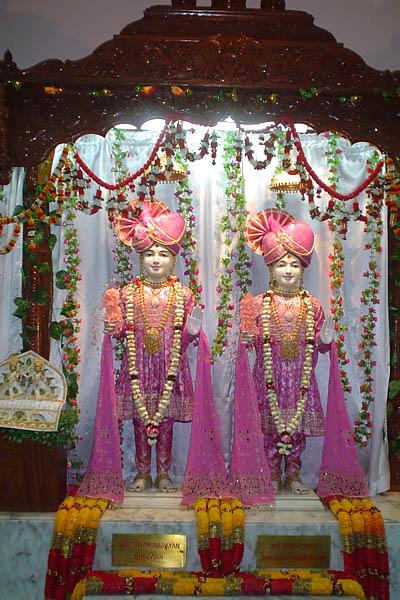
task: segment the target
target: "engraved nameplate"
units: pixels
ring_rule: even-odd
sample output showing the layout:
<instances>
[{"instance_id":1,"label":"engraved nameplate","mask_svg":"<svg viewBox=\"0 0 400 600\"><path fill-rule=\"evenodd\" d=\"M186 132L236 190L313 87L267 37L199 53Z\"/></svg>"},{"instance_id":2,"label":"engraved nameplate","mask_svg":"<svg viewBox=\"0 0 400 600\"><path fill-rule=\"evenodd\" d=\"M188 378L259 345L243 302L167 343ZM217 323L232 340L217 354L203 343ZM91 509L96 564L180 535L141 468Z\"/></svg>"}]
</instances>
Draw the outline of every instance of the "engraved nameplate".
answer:
<instances>
[{"instance_id":1,"label":"engraved nameplate","mask_svg":"<svg viewBox=\"0 0 400 600\"><path fill-rule=\"evenodd\" d=\"M313 568L326 569L330 567L330 552L331 540L329 535L305 535L301 536L289 535L285 536L273 535L262 535L257 537L257 568Z\"/></svg>"},{"instance_id":2,"label":"engraved nameplate","mask_svg":"<svg viewBox=\"0 0 400 600\"><path fill-rule=\"evenodd\" d=\"M186 565L186 536L178 534L113 534L112 539L112 566L130 566L176 568L184 568Z\"/></svg>"}]
</instances>

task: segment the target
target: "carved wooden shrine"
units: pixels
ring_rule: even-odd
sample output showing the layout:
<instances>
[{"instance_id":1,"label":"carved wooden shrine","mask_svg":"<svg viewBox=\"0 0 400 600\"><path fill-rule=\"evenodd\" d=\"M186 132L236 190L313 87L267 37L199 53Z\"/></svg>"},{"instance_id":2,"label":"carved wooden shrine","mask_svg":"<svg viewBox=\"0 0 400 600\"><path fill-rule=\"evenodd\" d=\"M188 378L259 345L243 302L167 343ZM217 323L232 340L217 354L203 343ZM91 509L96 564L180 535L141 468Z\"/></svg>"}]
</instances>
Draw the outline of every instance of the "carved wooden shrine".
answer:
<instances>
[{"instance_id":1,"label":"carved wooden shrine","mask_svg":"<svg viewBox=\"0 0 400 600\"><path fill-rule=\"evenodd\" d=\"M246 0L213 0L211 8L198 6L196 0L172 0L170 6L154 6L145 10L143 18L126 26L120 33L98 47L91 55L75 61L48 60L24 70L18 68L8 50L0 64L0 183L8 183L13 166L36 167L60 143L73 140L86 133L104 134L117 123L130 123L137 126L151 118L181 117L194 123L213 124L229 116L238 122L292 121L306 123L316 131L339 131L353 142L368 140L393 158L400 155L400 72L379 71L367 66L360 56L336 41L331 33L314 25L312 16L304 12L286 10L284 0L261 0L258 9L246 9ZM31 347L44 356L48 355L49 302L28 317L35 326ZM391 458L393 487L400 489L400 457L394 454ZM390 434L398 438L400 427L400 399L390 420ZM400 363L395 366L393 377L400 378ZM47 277L47 286L51 289L51 272ZM312 94L301 94L300 90L313 90ZM179 85L179 96L173 91ZM33 273L32 286L38 274ZM395 346L400 346L398 334Z\"/></svg>"}]
</instances>

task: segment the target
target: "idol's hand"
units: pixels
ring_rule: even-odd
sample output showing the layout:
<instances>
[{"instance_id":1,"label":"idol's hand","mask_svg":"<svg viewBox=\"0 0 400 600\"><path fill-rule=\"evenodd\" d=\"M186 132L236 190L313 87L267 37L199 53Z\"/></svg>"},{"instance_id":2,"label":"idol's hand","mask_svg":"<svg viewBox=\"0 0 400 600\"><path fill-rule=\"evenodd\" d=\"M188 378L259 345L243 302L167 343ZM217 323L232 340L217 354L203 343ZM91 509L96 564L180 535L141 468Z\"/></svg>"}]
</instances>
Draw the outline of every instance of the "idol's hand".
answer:
<instances>
[{"instance_id":1,"label":"idol's hand","mask_svg":"<svg viewBox=\"0 0 400 600\"><path fill-rule=\"evenodd\" d=\"M249 333L245 331L241 331L241 338L243 342L247 345L253 344L252 343L254 339L254 335Z\"/></svg>"},{"instance_id":2,"label":"idol's hand","mask_svg":"<svg viewBox=\"0 0 400 600\"><path fill-rule=\"evenodd\" d=\"M116 329L116 323L104 320L103 322L104 328L104 333L107 334L111 334L115 333Z\"/></svg>"},{"instance_id":3,"label":"idol's hand","mask_svg":"<svg viewBox=\"0 0 400 600\"><path fill-rule=\"evenodd\" d=\"M187 317L186 326L187 330L190 335L194 336L198 335L202 325L203 319L203 310L200 306L196 305L192 310L191 314Z\"/></svg>"},{"instance_id":4,"label":"idol's hand","mask_svg":"<svg viewBox=\"0 0 400 600\"><path fill-rule=\"evenodd\" d=\"M334 324L333 320L331 316L330 316L325 319L320 332L320 341L324 344L330 344L332 341L334 337L335 330L334 328Z\"/></svg>"}]
</instances>

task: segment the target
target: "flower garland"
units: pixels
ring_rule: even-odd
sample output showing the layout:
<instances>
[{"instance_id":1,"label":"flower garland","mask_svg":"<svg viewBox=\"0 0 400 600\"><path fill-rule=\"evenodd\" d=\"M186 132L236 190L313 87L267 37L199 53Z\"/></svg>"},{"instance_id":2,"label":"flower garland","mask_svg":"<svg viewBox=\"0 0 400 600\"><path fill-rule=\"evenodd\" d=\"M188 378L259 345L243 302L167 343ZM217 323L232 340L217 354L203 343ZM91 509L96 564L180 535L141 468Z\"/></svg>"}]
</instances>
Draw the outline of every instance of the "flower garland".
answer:
<instances>
[{"instance_id":1,"label":"flower garland","mask_svg":"<svg viewBox=\"0 0 400 600\"><path fill-rule=\"evenodd\" d=\"M289 159L291 147L288 142L290 142L290 137L285 132L282 127L277 127L276 142L275 141L277 149L276 152L277 161L277 165L275 169L274 176L282 172L286 169L290 169L290 161ZM275 207L279 209L284 210L286 206L285 197L285 192L277 191L276 196Z\"/></svg>"},{"instance_id":2,"label":"flower garland","mask_svg":"<svg viewBox=\"0 0 400 600\"><path fill-rule=\"evenodd\" d=\"M370 499L353 499L331 497L326 499L327 505L338 520L342 539L345 571L354 574L362 586L367 597L376 600L389 600L389 568L385 534L384 523L381 513Z\"/></svg>"},{"instance_id":3,"label":"flower garland","mask_svg":"<svg viewBox=\"0 0 400 600\"><path fill-rule=\"evenodd\" d=\"M63 600L70 596L79 580L83 578L92 567L95 553L97 532L100 519L108 505L108 500L98 499L68 496L57 510L51 546L49 552L45 588L45 600Z\"/></svg>"},{"instance_id":4,"label":"flower garland","mask_svg":"<svg viewBox=\"0 0 400 600\"><path fill-rule=\"evenodd\" d=\"M200 143L200 149L196 152L190 152L187 146L186 132L181 123L177 122L178 123L170 123L169 128L169 135L170 133L169 144L167 147L167 165L168 163L168 154L172 162L173 149L177 147L184 161L194 162L203 158L207 154L209 154L210 146L212 150L212 154L213 164L215 164L216 153L217 149L217 136L214 130L211 135L207 130Z\"/></svg>"},{"instance_id":5,"label":"flower garland","mask_svg":"<svg viewBox=\"0 0 400 600\"><path fill-rule=\"evenodd\" d=\"M224 168L227 181L225 192L227 203L227 211L221 220L220 229L224 237L224 254L221 260L222 271L216 289L218 296L218 302L216 308L218 312L217 330L212 347L212 357L222 355L227 345L228 332L231 327L235 308L233 296L243 297L251 284L250 269L252 263L249 259L246 248L245 235L245 229L247 217L246 203L243 191L244 181L241 170L241 161L243 144L240 131L226 133L224 152ZM239 294L234 294L232 290L237 290Z\"/></svg>"},{"instance_id":6,"label":"flower garland","mask_svg":"<svg viewBox=\"0 0 400 600\"><path fill-rule=\"evenodd\" d=\"M354 199L369 186L381 171L384 165L384 160L379 160L374 169L369 175L365 181L349 194L339 194L334 187L330 187L321 180L314 171L308 162L303 149L299 135L293 123L288 125L293 139L294 144L298 152L299 157L298 160L303 164L311 178L326 192L335 199L343 201Z\"/></svg>"},{"instance_id":7,"label":"flower garland","mask_svg":"<svg viewBox=\"0 0 400 600\"><path fill-rule=\"evenodd\" d=\"M330 280L330 286L332 294L330 301L331 312L333 319L336 333L339 367L339 371L343 387L344 394L351 393L352 390L346 369L346 365L350 362L347 356L345 348L347 325L344 321L343 292L343 288L345 276L344 263L345 259L344 248L344 241L347 231L347 222L340 219L341 202L337 199L331 199L333 211L330 217L329 227L332 232L334 237L333 244L333 252L328 254L328 259L330 262L330 267L328 273ZM330 173L329 180L332 190L335 190L340 180L339 172L340 158L338 143L339 139L336 133L329 132L326 155Z\"/></svg>"},{"instance_id":8,"label":"flower garland","mask_svg":"<svg viewBox=\"0 0 400 600\"><path fill-rule=\"evenodd\" d=\"M62 413L60 419L59 432L63 432L65 425L70 436L78 424L79 414L79 408L77 403L79 374L77 368L80 362L80 349L77 343L81 320L78 316L80 305L75 297L81 276L79 269L80 262L78 234L75 222L77 198L73 195L66 199L64 207L64 222L65 232L64 243L65 247L64 256L65 270L57 271L55 285L60 289L66 289L67 293L60 314L65 318L57 323L51 324L50 335L56 328L57 334L52 336L61 340L62 362L62 368L67 381L67 398L66 407ZM71 479L79 480L79 469L82 463L80 459L74 457L69 464L74 470L71 474ZM75 442L80 438L75 434L69 448L74 453Z\"/></svg>"},{"instance_id":9,"label":"flower garland","mask_svg":"<svg viewBox=\"0 0 400 600\"><path fill-rule=\"evenodd\" d=\"M148 443L152 445L156 444L160 424L162 421L169 407L171 393L175 384L181 352L182 330L184 318L184 297L180 284L175 278L171 277L169 284L173 289L175 300L174 334L172 346L171 359L167 374L166 380L156 413L151 417L146 407L140 388L136 359L136 343L134 329L134 298L144 284L140 278L136 278L134 282L128 286L126 298L126 318L128 328L126 334L127 340L129 372L131 380L131 387L133 400L140 417L147 427Z\"/></svg>"},{"instance_id":10,"label":"flower garland","mask_svg":"<svg viewBox=\"0 0 400 600\"><path fill-rule=\"evenodd\" d=\"M312 369L312 356L314 348L315 328L313 309L309 294L306 290L299 291L299 295L305 306L306 339L305 354L300 386L300 396L296 404L296 410L290 421L286 423L281 413L275 389L275 385L273 380L271 338L271 317L273 313L274 293L271 289L264 294L262 314L263 342L263 358L268 401L272 418L276 429L280 436L280 441L276 444L281 455L290 455L292 447L291 437L298 428L304 414L306 399L309 388ZM290 345L297 343L297 339L290 339ZM299 327L303 320L299 317ZM284 336L281 345L286 343Z\"/></svg>"},{"instance_id":11,"label":"flower garland","mask_svg":"<svg viewBox=\"0 0 400 600\"><path fill-rule=\"evenodd\" d=\"M192 196L193 192L190 188L188 178L189 173L188 164L177 151L175 158L179 164L183 167L187 174L185 178L176 182L176 190L175 195L178 201L177 211L181 214L185 221L186 225L186 235L184 236L181 254L183 258L185 266L184 276L188 276L189 283L189 287L193 294L197 304L201 302L201 296L203 289L199 281L199 272L197 258L197 241L195 237L196 225L196 218L194 209Z\"/></svg>"},{"instance_id":12,"label":"flower garland","mask_svg":"<svg viewBox=\"0 0 400 600\"><path fill-rule=\"evenodd\" d=\"M267 139L262 135L259 136L260 143L264 146L264 154L266 157L263 161L257 160L254 157L253 145L248 135L245 137L244 146L244 153L248 160L255 170L261 170L267 168L271 162L272 159L275 155L275 143L277 139L279 130L280 132L281 130L277 128L277 132L272 132L271 134Z\"/></svg>"},{"instance_id":13,"label":"flower garland","mask_svg":"<svg viewBox=\"0 0 400 600\"><path fill-rule=\"evenodd\" d=\"M238 571L243 556L244 546L244 508L242 502L236 498L228 499L206 499L202 498L195 501L195 506L198 541L198 550L202 568L204 573L216 572L226 575Z\"/></svg>"},{"instance_id":14,"label":"flower garland","mask_svg":"<svg viewBox=\"0 0 400 600\"><path fill-rule=\"evenodd\" d=\"M358 362L358 366L363 370L363 380L360 386L361 408L355 422L354 431L354 439L359 446L366 446L372 434L373 425L370 412L374 397L373 389L374 383L373 373L376 363L373 357L376 344L375 338L376 320L376 305L380 303L379 294L379 284L380 274L378 270L378 256L382 252L381 239L383 230L382 215L384 181L382 176L376 179L367 192L370 199L367 209L368 218L363 231L369 237L364 247L369 256L368 269L362 275L367 281L367 286L362 292L360 300L363 312L360 318L362 328L361 339L359 346L362 356ZM378 155L376 152L371 158L371 169L378 159Z\"/></svg>"},{"instance_id":15,"label":"flower garland","mask_svg":"<svg viewBox=\"0 0 400 600\"><path fill-rule=\"evenodd\" d=\"M12 216L0 217L0 226L19 223L26 221L31 218L36 213L39 219L44 222L48 223L52 223L52 218L46 215L42 209L38 211L48 198L48 195L56 197L55 184L65 166L68 155L68 148L64 148L59 160L59 161L47 183L42 189L36 199L29 208L17 212Z\"/></svg>"},{"instance_id":16,"label":"flower garland","mask_svg":"<svg viewBox=\"0 0 400 600\"><path fill-rule=\"evenodd\" d=\"M208 577L203 573L171 571L145 571L125 569L117 571L93 571L88 573L85 579L78 582L70 600L82 600L84 596L97 595L126 595L135 596L143 594L183 596L252 596L310 595L317 596L351 596L361 600L367 599L360 584L346 573L338 571L323 571L318 573L309 571L261 571L256 573L242 572L232 576L220 577L212 576Z\"/></svg>"},{"instance_id":17,"label":"flower garland","mask_svg":"<svg viewBox=\"0 0 400 600\"><path fill-rule=\"evenodd\" d=\"M119 181L115 184L111 184L103 180L94 173L86 164L80 156L77 150L72 145L71 147L74 157L80 167L88 176L92 180L98 185L108 190L113 191L125 188L131 184L134 180L143 175L154 161L165 136L168 126L166 124L159 136L146 162L134 173L127 176L122 180Z\"/></svg>"},{"instance_id":18,"label":"flower garland","mask_svg":"<svg viewBox=\"0 0 400 600\"><path fill-rule=\"evenodd\" d=\"M115 228L113 228L114 238L113 256L114 268L114 276L117 281L117 285L119 289L128 284L131 278L131 260L132 248L122 242L116 234ZM123 144L127 141L123 130L115 129L114 132L115 137L111 149L111 154L114 161L113 171L118 181L122 181L128 176L128 169L126 165L127 151L123 149ZM117 382L120 372L120 366L126 353L126 340L125 336L117 336L114 340L114 353L118 366L115 370L115 379ZM121 463L123 464L124 453L123 446L123 434L124 424L122 419L119 419L118 426L119 426L120 448Z\"/></svg>"}]
</instances>

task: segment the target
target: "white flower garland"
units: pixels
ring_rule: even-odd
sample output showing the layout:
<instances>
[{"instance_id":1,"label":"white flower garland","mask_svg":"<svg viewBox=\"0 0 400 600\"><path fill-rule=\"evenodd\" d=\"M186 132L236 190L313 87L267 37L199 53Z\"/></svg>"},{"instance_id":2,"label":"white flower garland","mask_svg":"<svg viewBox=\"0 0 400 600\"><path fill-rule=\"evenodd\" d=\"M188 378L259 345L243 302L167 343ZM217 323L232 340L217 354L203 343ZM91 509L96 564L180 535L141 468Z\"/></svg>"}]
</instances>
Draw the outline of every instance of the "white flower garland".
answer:
<instances>
[{"instance_id":1,"label":"white flower garland","mask_svg":"<svg viewBox=\"0 0 400 600\"><path fill-rule=\"evenodd\" d=\"M289 455L292 449L291 438L292 434L297 430L304 413L307 393L309 388L310 380L312 369L312 357L314 346L315 328L313 307L309 294L306 290L302 290L298 295L302 295L306 309L306 338L305 359L303 365L303 369L300 388L300 395L296 405L296 409L295 413L288 423L285 422L280 409L275 389L275 385L273 380L272 361L272 353L270 341L271 311L271 305L274 293L272 290L268 290L263 300L262 318L263 334L263 351L265 378L268 402L275 427L281 438L277 445L279 449L279 453L285 455Z\"/></svg>"},{"instance_id":2,"label":"white flower garland","mask_svg":"<svg viewBox=\"0 0 400 600\"><path fill-rule=\"evenodd\" d=\"M132 395L135 405L141 419L147 425L148 444L153 445L157 443L158 428L164 417L169 406L171 393L175 384L181 353L182 330L184 318L184 295L182 291L182 287L179 282L171 283L174 287L176 301L175 308L174 329L174 333L171 356L171 361L168 370L165 385L155 415L151 418L146 406L140 389L136 358L136 345L135 336L133 328L134 324L134 296L138 288L138 283L133 283L128 286L126 301L126 318L128 326L127 333L128 361Z\"/></svg>"}]
</instances>

